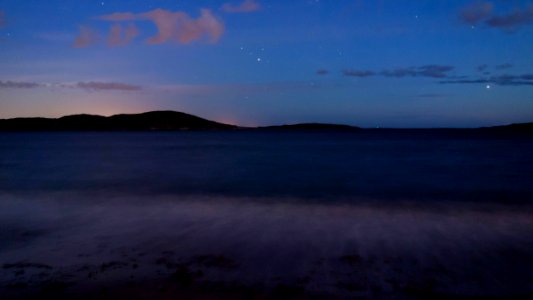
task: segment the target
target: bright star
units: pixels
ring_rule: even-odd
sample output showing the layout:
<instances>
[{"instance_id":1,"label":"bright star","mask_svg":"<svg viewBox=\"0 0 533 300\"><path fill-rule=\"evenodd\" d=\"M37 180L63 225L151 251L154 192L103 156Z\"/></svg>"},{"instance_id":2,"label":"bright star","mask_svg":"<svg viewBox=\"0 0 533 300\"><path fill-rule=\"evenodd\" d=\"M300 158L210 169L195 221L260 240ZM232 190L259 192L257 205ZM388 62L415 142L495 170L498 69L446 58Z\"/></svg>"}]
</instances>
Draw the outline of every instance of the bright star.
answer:
<instances>
[{"instance_id":1,"label":"bright star","mask_svg":"<svg viewBox=\"0 0 533 300\"><path fill-rule=\"evenodd\" d=\"M491 89L491 85L486 85L486 89Z\"/></svg>"}]
</instances>

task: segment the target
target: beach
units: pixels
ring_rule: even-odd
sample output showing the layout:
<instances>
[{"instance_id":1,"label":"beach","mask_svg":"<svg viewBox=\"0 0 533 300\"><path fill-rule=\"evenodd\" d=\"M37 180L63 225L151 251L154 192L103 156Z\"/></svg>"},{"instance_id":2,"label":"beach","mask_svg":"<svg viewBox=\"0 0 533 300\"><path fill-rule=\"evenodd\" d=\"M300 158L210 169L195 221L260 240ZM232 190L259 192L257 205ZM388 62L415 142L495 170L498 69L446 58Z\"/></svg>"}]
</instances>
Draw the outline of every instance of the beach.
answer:
<instances>
[{"instance_id":1,"label":"beach","mask_svg":"<svg viewBox=\"0 0 533 300\"><path fill-rule=\"evenodd\" d=\"M152 198L118 198L92 203L93 196L63 194L44 199L34 199L3 196L1 211L3 246L0 258L3 263L0 280L6 295L20 296L46 293L75 294L116 292L123 296L138 290L149 295L172 295L196 292L214 295L245 292L272 296L281 288L290 296L368 297L380 296L391 298L437 295L448 296L493 296L526 295L531 292L530 279L532 263L533 219L528 211L491 205L482 208L465 205L443 206L430 208L409 204L383 208L370 204L333 206L292 204L288 201L255 201L248 199L186 197L178 200L171 196Z\"/></svg>"}]
</instances>

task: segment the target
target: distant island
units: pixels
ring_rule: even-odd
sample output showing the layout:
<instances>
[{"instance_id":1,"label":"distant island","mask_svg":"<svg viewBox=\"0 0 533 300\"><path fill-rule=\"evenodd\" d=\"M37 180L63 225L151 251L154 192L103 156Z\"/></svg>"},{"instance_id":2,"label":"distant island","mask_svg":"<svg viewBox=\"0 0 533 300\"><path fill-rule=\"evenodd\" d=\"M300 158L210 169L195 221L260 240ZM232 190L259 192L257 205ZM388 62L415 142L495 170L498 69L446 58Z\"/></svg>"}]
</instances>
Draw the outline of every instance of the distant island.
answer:
<instances>
[{"instance_id":1,"label":"distant island","mask_svg":"<svg viewBox=\"0 0 533 300\"><path fill-rule=\"evenodd\" d=\"M353 126L340 124L335 124L313 123L299 123L301 124L286 125L272 126L260 127L257 129L270 130L340 130L347 131L360 130L360 127Z\"/></svg>"},{"instance_id":2,"label":"distant island","mask_svg":"<svg viewBox=\"0 0 533 300\"><path fill-rule=\"evenodd\" d=\"M294 131L319 130L351 131L370 130L388 130L386 129L366 129L354 126L339 124L309 123L258 127L250 128L216 122L185 113L173 111L154 111L137 114L120 114L107 117L96 115L81 114L66 116L59 118L22 118L0 119L0 131L189 131L212 130L258 130L285 131L290 130ZM508 132L533 133L533 122L499 126L478 128L477 130L496 132Z\"/></svg>"},{"instance_id":3,"label":"distant island","mask_svg":"<svg viewBox=\"0 0 533 300\"><path fill-rule=\"evenodd\" d=\"M227 130L239 128L238 126L225 124L208 120L185 113L172 111L155 111L137 114L121 114L108 117L84 114L67 116L55 119L51 118L17 118L0 120L0 130L5 131L149 131L153 130L164 131L189 130Z\"/></svg>"}]
</instances>

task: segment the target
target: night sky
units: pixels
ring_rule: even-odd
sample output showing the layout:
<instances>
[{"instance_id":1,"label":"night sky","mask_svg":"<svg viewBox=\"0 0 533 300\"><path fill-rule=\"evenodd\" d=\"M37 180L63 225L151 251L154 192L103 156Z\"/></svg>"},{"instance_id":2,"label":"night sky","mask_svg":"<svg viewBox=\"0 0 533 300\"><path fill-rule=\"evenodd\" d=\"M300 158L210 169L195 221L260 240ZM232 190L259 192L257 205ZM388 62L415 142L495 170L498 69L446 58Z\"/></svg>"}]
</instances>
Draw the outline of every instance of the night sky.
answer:
<instances>
[{"instance_id":1,"label":"night sky","mask_svg":"<svg viewBox=\"0 0 533 300\"><path fill-rule=\"evenodd\" d=\"M307 122L343 123L368 127L468 127L533 121L533 1L496 0L492 1L454 0L409 1L393 0L370 1L366 0L225 0L75 0L0 0L0 118L39 116L52 117L78 113L100 114L135 113L153 110L176 110L223 122L249 126Z\"/></svg>"}]
</instances>

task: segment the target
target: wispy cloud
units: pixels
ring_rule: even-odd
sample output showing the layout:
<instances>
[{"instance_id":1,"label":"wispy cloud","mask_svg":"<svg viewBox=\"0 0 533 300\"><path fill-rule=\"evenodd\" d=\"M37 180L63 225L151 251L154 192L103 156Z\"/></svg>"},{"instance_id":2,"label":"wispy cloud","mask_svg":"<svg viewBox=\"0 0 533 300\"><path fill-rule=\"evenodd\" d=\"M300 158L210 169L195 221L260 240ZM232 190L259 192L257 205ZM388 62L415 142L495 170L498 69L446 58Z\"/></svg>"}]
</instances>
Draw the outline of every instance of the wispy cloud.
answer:
<instances>
[{"instance_id":1,"label":"wispy cloud","mask_svg":"<svg viewBox=\"0 0 533 300\"><path fill-rule=\"evenodd\" d=\"M347 77L353 77L364 78L374 76L381 76L391 78L420 77L439 79L438 83L443 84L487 84L507 86L533 86L533 74L512 75L508 74L489 76L491 72L487 72L489 65L485 64L479 65L476 70L487 76L461 76L451 73L455 68L454 66L433 64L431 65L415 66L402 68L388 69L378 72L371 70L364 70L348 69L342 70L342 74ZM500 70L504 70L514 67L509 63L495 65L493 69ZM438 97L434 94L422 94L417 97L431 98L429 97Z\"/></svg>"},{"instance_id":2,"label":"wispy cloud","mask_svg":"<svg viewBox=\"0 0 533 300\"><path fill-rule=\"evenodd\" d=\"M415 77L417 73L416 69L412 67L410 68L399 68L381 71L380 75L387 77L393 77L397 78L408 77Z\"/></svg>"},{"instance_id":3,"label":"wispy cloud","mask_svg":"<svg viewBox=\"0 0 533 300\"><path fill-rule=\"evenodd\" d=\"M490 16L495 6L490 2L483 2L479 1L470 4L466 6L460 11L459 16L462 21L470 25L476 25Z\"/></svg>"},{"instance_id":4,"label":"wispy cloud","mask_svg":"<svg viewBox=\"0 0 533 300\"><path fill-rule=\"evenodd\" d=\"M368 77L376 75L375 71L363 70L346 69L342 71L343 75L349 77Z\"/></svg>"},{"instance_id":5,"label":"wispy cloud","mask_svg":"<svg viewBox=\"0 0 533 300\"><path fill-rule=\"evenodd\" d=\"M526 8L518 9L511 13L506 15L498 16L494 16L490 18L485 23L490 26L509 30L510 29L515 29L520 26L527 25L533 23L533 4L529 4Z\"/></svg>"},{"instance_id":6,"label":"wispy cloud","mask_svg":"<svg viewBox=\"0 0 533 300\"><path fill-rule=\"evenodd\" d=\"M374 76L379 76L391 78L420 77L439 79L438 83L443 84L489 84L507 86L533 86L533 74L512 75L508 74L496 75L490 76L489 68L489 64L483 64L476 67L476 70L482 74L480 75L471 76L457 75L451 72L455 70L455 66L445 65L431 64L429 65L415 66L391 69L386 69L378 72L372 70L342 69L342 74L347 77L353 77L364 78ZM494 70L505 70L514 67L510 62L493 66ZM429 97L438 97L434 94L422 94L417 97L431 98Z\"/></svg>"},{"instance_id":7,"label":"wispy cloud","mask_svg":"<svg viewBox=\"0 0 533 300\"><path fill-rule=\"evenodd\" d=\"M98 41L99 38L97 33L91 28L83 25L79 27L79 34L76 38L73 44L73 47L78 48L83 48L88 47L94 44Z\"/></svg>"},{"instance_id":8,"label":"wispy cloud","mask_svg":"<svg viewBox=\"0 0 533 300\"><path fill-rule=\"evenodd\" d=\"M529 86L533 86L533 74L512 75L506 74L504 75L493 76L486 78L469 78L453 80L446 80L438 82L444 84L493 84L505 86L522 86L526 85Z\"/></svg>"},{"instance_id":9,"label":"wispy cloud","mask_svg":"<svg viewBox=\"0 0 533 300\"><path fill-rule=\"evenodd\" d=\"M429 77L436 78L443 78L448 76L448 73L455 69L455 67L447 65L426 65L417 68L417 76Z\"/></svg>"},{"instance_id":10,"label":"wispy cloud","mask_svg":"<svg viewBox=\"0 0 533 300\"><path fill-rule=\"evenodd\" d=\"M253 12L257 11L261 9L261 6L257 1L253 0L245 0L241 3L242 4L234 5L230 3L225 3L221 8L222 11L230 13L246 13Z\"/></svg>"},{"instance_id":11,"label":"wispy cloud","mask_svg":"<svg viewBox=\"0 0 533 300\"><path fill-rule=\"evenodd\" d=\"M162 9L156 9L148 12L140 13L122 12L96 17L100 20L114 22L133 21L150 21L154 23L158 31L156 35L148 38L147 43L152 45L170 42L175 42L183 44L187 44L205 38L212 43L218 42L225 30L224 24L208 9L201 9L199 18L193 18L184 12L178 11L175 12ZM117 27L118 25L114 25L111 29L110 37L108 41L109 45L123 45L132 41L139 33L136 27L128 27L122 37L122 27Z\"/></svg>"},{"instance_id":12,"label":"wispy cloud","mask_svg":"<svg viewBox=\"0 0 533 300\"><path fill-rule=\"evenodd\" d=\"M486 64L482 64L476 67L477 71L482 72L486 71L487 70L489 66Z\"/></svg>"},{"instance_id":13,"label":"wispy cloud","mask_svg":"<svg viewBox=\"0 0 533 300\"><path fill-rule=\"evenodd\" d=\"M0 81L0 88L12 88L25 89L36 88L42 86L38 83L32 82L27 82L7 81Z\"/></svg>"},{"instance_id":14,"label":"wispy cloud","mask_svg":"<svg viewBox=\"0 0 533 300\"><path fill-rule=\"evenodd\" d=\"M133 39L139 35L139 30L135 24L131 23L125 28L120 24L116 24L111 27L107 42L109 46L123 46L129 44Z\"/></svg>"},{"instance_id":15,"label":"wispy cloud","mask_svg":"<svg viewBox=\"0 0 533 300\"><path fill-rule=\"evenodd\" d=\"M501 70L508 69L513 67L513 65L509 63L505 63L505 64L496 65L495 67L497 70Z\"/></svg>"},{"instance_id":16,"label":"wispy cloud","mask_svg":"<svg viewBox=\"0 0 533 300\"><path fill-rule=\"evenodd\" d=\"M402 68L388 69L380 71L367 70L347 69L342 70L342 74L347 77L357 77L364 78L362 77L381 76L394 78L413 77L420 77L441 78L445 78L449 76L449 72L453 71L455 68L454 66L444 65L424 65L422 66L415 66Z\"/></svg>"},{"instance_id":17,"label":"wispy cloud","mask_svg":"<svg viewBox=\"0 0 533 300\"><path fill-rule=\"evenodd\" d=\"M58 88L79 89L83 89L89 91L138 91L142 90L142 86L123 83L113 82L102 82L92 81L88 82L66 83L49 83L33 82L11 81L0 81L0 88L32 89L35 88Z\"/></svg>"},{"instance_id":18,"label":"wispy cloud","mask_svg":"<svg viewBox=\"0 0 533 300\"><path fill-rule=\"evenodd\" d=\"M325 69L321 68L323 69L318 69L316 72L317 75L323 75L321 76L329 74L329 70Z\"/></svg>"},{"instance_id":19,"label":"wispy cloud","mask_svg":"<svg viewBox=\"0 0 533 300\"><path fill-rule=\"evenodd\" d=\"M128 91L138 91L142 89L142 87L138 85L134 85L122 83L112 82L79 82L74 86L76 87L93 91L107 90Z\"/></svg>"},{"instance_id":20,"label":"wispy cloud","mask_svg":"<svg viewBox=\"0 0 533 300\"><path fill-rule=\"evenodd\" d=\"M498 28L508 32L515 30L522 26L528 25L533 23L533 4L529 4L524 7L517 8L513 11L507 14L501 15L494 15L494 6L493 2L481 1L477 1L466 6L459 11L459 18L464 22L472 26L480 24L484 24L488 27L493 28Z\"/></svg>"},{"instance_id":21,"label":"wispy cloud","mask_svg":"<svg viewBox=\"0 0 533 300\"><path fill-rule=\"evenodd\" d=\"M447 77L449 72L453 70L456 67L445 65L424 65L424 66L404 68L400 68L388 70L385 70L380 73L382 76L389 77L394 77L398 78L407 77L424 77L439 78L443 78Z\"/></svg>"},{"instance_id":22,"label":"wispy cloud","mask_svg":"<svg viewBox=\"0 0 533 300\"><path fill-rule=\"evenodd\" d=\"M418 77L439 78L453 78L449 73L455 69L455 66L433 64L433 65L414 66L390 69L386 69L381 71L368 70L352 69L346 69L342 70L342 75L346 77L352 77L363 78L377 76L392 78Z\"/></svg>"},{"instance_id":23,"label":"wispy cloud","mask_svg":"<svg viewBox=\"0 0 533 300\"><path fill-rule=\"evenodd\" d=\"M510 63L502 63L504 64L492 65L492 66L488 64L482 64L476 67L476 70L481 73L486 74L490 74L491 72L491 70L495 70L499 71L509 69L514 67L514 65Z\"/></svg>"}]
</instances>

